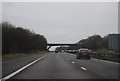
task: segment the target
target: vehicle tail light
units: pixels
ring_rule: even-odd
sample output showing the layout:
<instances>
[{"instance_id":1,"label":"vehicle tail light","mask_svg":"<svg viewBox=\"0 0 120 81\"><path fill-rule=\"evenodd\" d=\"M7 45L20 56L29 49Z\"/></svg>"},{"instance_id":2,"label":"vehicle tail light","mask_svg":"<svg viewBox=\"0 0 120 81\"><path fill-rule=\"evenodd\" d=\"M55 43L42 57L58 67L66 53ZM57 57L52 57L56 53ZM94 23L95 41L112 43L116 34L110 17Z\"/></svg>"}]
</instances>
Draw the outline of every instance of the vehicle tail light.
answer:
<instances>
[{"instance_id":1,"label":"vehicle tail light","mask_svg":"<svg viewBox=\"0 0 120 81\"><path fill-rule=\"evenodd\" d=\"M81 52L82 52L82 50L78 51Z\"/></svg>"},{"instance_id":2,"label":"vehicle tail light","mask_svg":"<svg viewBox=\"0 0 120 81\"><path fill-rule=\"evenodd\" d=\"M93 53L93 51L92 50L88 50L88 53Z\"/></svg>"}]
</instances>

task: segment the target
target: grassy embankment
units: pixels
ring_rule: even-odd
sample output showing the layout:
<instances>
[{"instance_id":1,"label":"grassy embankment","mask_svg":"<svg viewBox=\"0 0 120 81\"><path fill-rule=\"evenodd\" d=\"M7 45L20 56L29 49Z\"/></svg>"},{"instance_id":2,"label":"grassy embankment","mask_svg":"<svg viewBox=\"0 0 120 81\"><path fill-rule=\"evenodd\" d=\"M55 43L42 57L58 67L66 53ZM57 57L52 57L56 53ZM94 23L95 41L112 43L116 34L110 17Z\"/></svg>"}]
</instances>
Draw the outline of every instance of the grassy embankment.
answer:
<instances>
[{"instance_id":1,"label":"grassy embankment","mask_svg":"<svg viewBox=\"0 0 120 81\"><path fill-rule=\"evenodd\" d=\"M100 53L101 53L100 55L94 56L94 58L106 60L115 62L119 62L120 64L120 58L119 60L118 54L120 54L120 53L112 51L113 50L110 50L103 48L101 49L95 50L95 52ZM107 54L102 56L101 54ZM110 56L106 55L109 54L111 55ZM110 54L115 54L113 55Z\"/></svg>"},{"instance_id":2,"label":"grassy embankment","mask_svg":"<svg viewBox=\"0 0 120 81\"><path fill-rule=\"evenodd\" d=\"M98 49L93 52L104 53L114 53L114 51L106 49L107 48L100 48L102 49Z\"/></svg>"},{"instance_id":3,"label":"grassy embankment","mask_svg":"<svg viewBox=\"0 0 120 81\"><path fill-rule=\"evenodd\" d=\"M6 61L7 60L19 58L24 57L31 56L35 55L48 53L48 51L38 51L40 52L27 53L19 53L13 54L9 54L2 56L2 61Z\"/></svg>"},{"instance_id":4,"label":"grassy embankment","mask_svg":"<svg viewBox=\"0 0 120 81\"><path fill-rule=\"evenodd\" d=\"M2 61L2 56L0 56L0 61Z\"/></svg>"}]
</instances>

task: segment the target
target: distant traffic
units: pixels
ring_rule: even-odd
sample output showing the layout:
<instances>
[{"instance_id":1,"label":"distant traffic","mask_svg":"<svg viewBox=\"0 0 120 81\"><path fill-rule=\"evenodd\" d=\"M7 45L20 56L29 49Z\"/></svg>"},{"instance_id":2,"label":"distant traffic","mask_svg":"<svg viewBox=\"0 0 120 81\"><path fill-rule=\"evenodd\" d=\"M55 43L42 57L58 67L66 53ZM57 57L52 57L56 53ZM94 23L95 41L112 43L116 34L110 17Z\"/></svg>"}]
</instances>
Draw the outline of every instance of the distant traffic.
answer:
<instances>
[{"instance_id":1,"label":"distant traffic","mask_svg":"<svg viewBox=\"0 0 120 81\"><path fill-rule=\"evenodd\" d=\"M72 53L76 54L76 59L84 58L89 59L91 59L91 54L94 52L90 49L86 48L81 48L78 50L60 50L62 51L55 50L55 53L62 52Z\"/></svg>"}]
</instances>

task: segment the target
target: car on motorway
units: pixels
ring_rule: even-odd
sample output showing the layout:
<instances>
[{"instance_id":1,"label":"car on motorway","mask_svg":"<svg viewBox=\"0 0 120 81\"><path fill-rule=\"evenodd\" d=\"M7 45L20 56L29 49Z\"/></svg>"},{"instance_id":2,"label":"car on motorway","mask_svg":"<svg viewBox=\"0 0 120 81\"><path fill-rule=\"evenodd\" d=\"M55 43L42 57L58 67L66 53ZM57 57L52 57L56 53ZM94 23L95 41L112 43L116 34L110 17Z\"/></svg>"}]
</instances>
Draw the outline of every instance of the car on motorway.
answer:
<instances>
[{"instance_id":1,"label":"car on motorway","mask_svg":"<svg viewBox=\"0 0 120 81\"><path fill-rule=\"evenodd\" d=\"M88 59L91 59L92 50L90 50L86 48L83 48L79 49L76 55L76 59L84 58Z\"/></svg>"},{"instance_id":2,"label":"car on motorway","mask_svg":"<svg viewBox=\"0 0 120 81\"><path fill-rule=\"evenodd\" d=\"M55 53L58 53L58 50L55 50Z\"/></svg>"}]
</instances>

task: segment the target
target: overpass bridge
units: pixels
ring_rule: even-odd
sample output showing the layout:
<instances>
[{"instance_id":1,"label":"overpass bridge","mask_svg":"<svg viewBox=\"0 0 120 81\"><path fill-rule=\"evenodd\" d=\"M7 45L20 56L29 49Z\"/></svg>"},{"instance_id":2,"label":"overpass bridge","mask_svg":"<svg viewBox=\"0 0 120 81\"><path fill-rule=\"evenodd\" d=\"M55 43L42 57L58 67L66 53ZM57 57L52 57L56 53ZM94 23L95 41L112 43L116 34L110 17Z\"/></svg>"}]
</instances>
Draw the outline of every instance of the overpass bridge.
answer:
<instances>
[{"instance_id":1,"label":"overpass bridge","mask_svg":"<svg viewBox=\"0 0 120 81\"><path fill-rule=\"evenodd\" d=\"M56 44L50 43L47 44L48 48L47 47L48 51L51 47L52 46L75 46L80 47L80 44L74 43L76 44L58 44L54 43Z\"/></svg>"}]
</instances>

